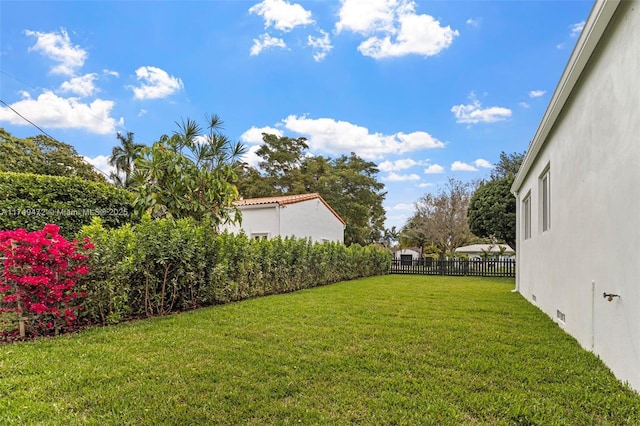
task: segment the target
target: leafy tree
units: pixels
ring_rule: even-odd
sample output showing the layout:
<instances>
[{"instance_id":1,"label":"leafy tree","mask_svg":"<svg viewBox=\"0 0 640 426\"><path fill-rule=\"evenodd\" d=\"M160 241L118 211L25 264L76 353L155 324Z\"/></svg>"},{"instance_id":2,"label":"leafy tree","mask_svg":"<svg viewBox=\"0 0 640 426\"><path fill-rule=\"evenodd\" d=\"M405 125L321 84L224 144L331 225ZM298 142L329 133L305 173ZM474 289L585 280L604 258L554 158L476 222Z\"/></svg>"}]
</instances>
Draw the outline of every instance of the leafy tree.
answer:
<instances>
[{"instance_id":1,"label":"leafy tree","mask_svg":"<svg viewBox=\"0 0 640 426\"><path fill-rule=\"evenodd\" d=\"M442 255L453 253L455 249L467 243L472 237L467 220L467 211L471 194L471 184L450 178L445 187L436 194L425 194L415 205L415 212L405 226L402 233L407 240L417 243L422 247L428 244L433 244Z\"/></svg>"},{"instance_id":2,"label":"leafy tree","mask_svg":"<svg viewBox=\"0 0 640 426\"><path fill-rule=\"evenodd\" d=\"M425 219L414 214L407 222L399 233L399 241L400 247L415 247L419 248L421 253L424 253L426 247L432 244L432 238L430 234Z\"/></svg>"},{"instance_id":3,"label":"leafy tree","mask_svg":"<svg viewBox=\"0 0 640 426\"><path fill-rule=\"evenodd\" d=\"M480 185L471 198L468 211L468 218L470 230L476 235L484 237L491 237L505 242L514 249L516 248L516 202L515 197L511 194L510 189L513 182L513 177L505 177L484 182Z\"/></svg>"},{"instance_id":4,"label":"leafy tree","mask_svg":"<svg viewBox=\"0 0 640 426\"><path fill-rule=\"evenodd\" d=\"M263 144L255 153L264 159L259 164L268 181L272 184L276 191L282 194L291 193L296 180L300 165L303 158L302 154L309 147L306 143L306 138L302 137L296 139L287 137L279 137L275 135L263 133Z\"/></svg>"},{"instance_id":5,"label":"leafy tree","mask_svg":"<svg viewBox=\"0 0 640 426\"><path fill-rule=\"evenodd\" d=\"M139 214L149 212L155 217L167 217L180 218L191 217L199 221L208 220L215 226L228 221L236 221L240 219L238 210L234 208L233 203L239 196L235 183L237 179L236 169L239 157L245 153L245 147L239 143L233 143L220 132L223 122L216 114L207 119L208 123L204 131L196 122L189 119L180 123L179 128L171 137L164 135L150 147L145 147L142 151L143 156L135 162L135 171L134 175L136 199L133 206Z\"/></svg>"},{"instance_id":6,"label":"leafy tree","mask_svg":"<svg viewBox=\"0 0 640 426\"><path fill-rule=\"evenodd\" d=\"M276 191L272 184L267 179L261 175L259 171L245 162L238 162L235 166L236 172L238 176L238 180L236 185L240 195L245 198L256 198L277 195Z\"/></svg>"},{"instance_id":7,"label":"leafy tree","mask_svg":"<svg viewBox=\"0 0 640 426\"><path fill-rule=\"evenodd\" d=\"M503 151L500 154L500 158L498 163L495 166L491 173L491 179L494 180L502 178L510 177L514 178L518 171L521 164L524 159L525 153L515 153L508 154Z\"/></svg>"},{"instance_id":8,"label":"leafy tree","mask_svg":"<svg viewBox=\"0 0 640 426\"><path fill-rule=\"evenodd\" d=\"M127 188L131 186L131 179L133 172L135 160L141 157L144 144L139 144L134 142L134 134L128 131L125 137L119 131L116 136L120 142L120 146L115 146L109 159L109 164L116 168L116 173L111 173L110 178L118 187Z\"/></svg>"},{"instance_id":9,"label":"leafy tree","mask_svg":"<svg viewBox=\"0 0 640 426\"><path fill-rule=\"evenodd\" d=\"M41 135L25 138L17 138L0 127L0 171L29 173L56 176L76 176L86 180L97 182L106 182L105 177L98 172L77 153L74 147L45 135Z\"/></svg>"},{"instance_id":10,"label":"leafy tree","mask_svg":"<svg viewBox=\"0 0 640 426\"><path fill-rule=\"evenodd\" d=\"M399 241L400 236L400 232L401 231L397 230L396 226L392 226L391 228L386 228L384 231L383 241L383 245L386 247L390 247L392 246Z\"/></svg>"},{"instance_id":11,"label":"leafy tree","mask_svg":"<svg viewBox=\"0 0 640 426\"><path fill-rule=\"evenodd\" d=\"M474 234L480 237L495 239L506 242L512 248L516 249L516 198L511 194L510 189L521 164L524 159L524 153L516 153L508 154L503 151L500 155L500 159L491 174L491 179L480 184L471 199L468 211L468 218L470 229Z\"/></svg>"},{"instance_id":12,"label":"leafy tree","mask_svg":"<svg viewBox=\"0 0 640 426\"><path fill-rule=\"evenodd\" d=\"M319 185L315 192L319 192L346 222L345 235L345 243L363 245L380 241L384 231L385 212L383 205L386 194L383 190L385 185L375 180L378 170L376 164L362 159L353 152L348 156L344 155L330 161L325 185ZM317 182L323 182L319 178Z\"/></svg>"}]
</instances>

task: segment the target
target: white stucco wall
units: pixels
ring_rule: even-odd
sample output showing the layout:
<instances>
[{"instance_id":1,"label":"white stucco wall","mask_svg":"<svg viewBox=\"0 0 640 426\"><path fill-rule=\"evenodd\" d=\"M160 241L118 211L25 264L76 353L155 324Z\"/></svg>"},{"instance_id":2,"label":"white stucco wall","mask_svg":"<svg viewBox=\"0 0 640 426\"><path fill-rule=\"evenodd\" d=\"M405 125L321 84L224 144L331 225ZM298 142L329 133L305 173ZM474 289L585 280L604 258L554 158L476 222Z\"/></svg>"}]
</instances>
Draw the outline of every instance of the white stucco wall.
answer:
<instances>
[{"instance_id":1,"label":"white stucco wall","mask_svg":"<svg viewBox=\"0 0 640 426\"><path fill-rule=\"evenodd\" d=\"M227 225L222 229L236 234L243 230L247 236L251 237L254 234L266 234L267 238L271 238L279 235L278 205L259 205L257 206L245 206L241 208L242 216L242 224Z\"/></svg>"},{"instance_id":2,"label":"white stucco wall","mask_svg":"<svg viewBox=\"0 0 640 426\"><path fill-rule=\"evenodd\" d=\"M410 249L402 249L395 251L393 254L393 259L398 260L400 260L402 255L411 255L413 260L416 260L420 258L420 254L418 251Z\"/></svg>"},{"instance_id":3,"label":"white stucco wall","mask_svg":"<svg viewBox=\"0 0 640 426\"><path fill-rule=\"evenodd\" d=\"M518 191L517 289L525 297L554 319L584 347L600 356L618 378L640 391L640 1L621 3L551 132ZM539 176L548 164L551 176L551 229L542 233L540 210ZM531 239L523 240L522 199L531 191ZM610 302L602 297L605 292L621 295ZM558 310L564 315L564 321L558 320Z\"/></svg>"},{"instance_id":4,"label":"white stucco wall","mask_svg":"<svg viewBox=\"0 0 640 426\"><path fill-rule=\"evenodd\" d=\"M332 212L318 199L313 199L286 205L280 207L280 230L281 236L294 236L300 238L311 238L313 242L321 242L332 241L342 243L344 242L344 226Z\"/></svg>"},{"instance_id":5,"label":"white stucco wall","mask_svg":"<svg viewBox=\"0 0 640 426\"><path fill-rule=\"evenodd\" d=\"M233 225L227 224L220 229L233 233L239 233L242 229L247 236L264 235L268 238L280 237L311 238L312 242L322 242L331 241L344 243L344 224L318 199L313 199L280 206L276 203L261 205L252 205L240 207L242 215L242 223Z\"/></svg>"}]
</instances>

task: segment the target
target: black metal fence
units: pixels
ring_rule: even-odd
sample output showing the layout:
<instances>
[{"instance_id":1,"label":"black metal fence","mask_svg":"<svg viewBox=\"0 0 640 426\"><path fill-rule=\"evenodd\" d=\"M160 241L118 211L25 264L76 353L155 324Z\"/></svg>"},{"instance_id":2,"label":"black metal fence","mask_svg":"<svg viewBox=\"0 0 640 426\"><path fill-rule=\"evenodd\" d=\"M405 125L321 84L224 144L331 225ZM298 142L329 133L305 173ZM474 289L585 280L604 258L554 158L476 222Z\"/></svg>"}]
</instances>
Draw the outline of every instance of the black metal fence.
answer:
<instances>
[{"instance_id":1,"label":"black metal fence","mask_svg":"<svg viewBox=\"0 0 640 426\"><path fill-rule=\"evenodd\" d=\"M512 259L495 260L473 259L450 259L444 260L429 258L415 260L393 260L390 271L391 274L445 275L450 276L471 276L494 277L515 277L516 273L516 262Z\"/></svg>"}]
</instances>

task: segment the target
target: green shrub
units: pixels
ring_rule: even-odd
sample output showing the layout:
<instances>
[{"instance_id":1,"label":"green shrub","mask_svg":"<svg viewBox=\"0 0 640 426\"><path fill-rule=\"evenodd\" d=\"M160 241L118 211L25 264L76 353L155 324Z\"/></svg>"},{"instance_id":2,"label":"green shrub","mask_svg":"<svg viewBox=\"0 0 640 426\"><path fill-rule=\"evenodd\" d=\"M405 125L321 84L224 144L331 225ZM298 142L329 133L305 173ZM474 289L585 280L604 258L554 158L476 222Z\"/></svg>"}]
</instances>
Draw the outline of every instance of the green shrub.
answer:
<instances>
[{"instance_id":1,"label":"green shrub","mask_svg":"<svg viewBox=\"0 0 640 426\"><path fill-rule=\"evenodd\" d=\"M94 244L94 248L91 254L91 268L89 273L80 284L80 289L86 293L85 305L81 317L89 322L105 324L115 324L132 315L129 300L131 289L131 280L136 274L136 264L134 256L135 241L132 227L128 224L119 228L107 229L103 227L101 219L94 217L90 225L84 227L79 238L89 238Z\"/></svg>"},{"instance_id":2,"label":"green shrub","mask_svg":"<svg viewBox=\"0 0 640 426\"><path fill-rule=\"evenodd\" d=\"M70 177L38 175L25 173L0 172L0 229L8 230L22 228L28 231L37 230L50 223L59 225L61 234L71 238L85 225L89 224L93 216L100 216L105 227L118 227L130 221L132 209L131 205L133 196L128 192L108 184L87 181L75 176Z\"/></svg>"},{"instance_id":3,"label":"green shrub","mask_svg":"<svg viewBox=\"0 0 640 426\"><path fill-rule=\"evenodd\" d=\"M91 272L81 283L82 290L87 292L86 321L105 324L118 322L129 317L147 317L273 294L284 293L345 280L388 273L392 257L387 250L353 245L349 247L335 243L312 243L308 239L277 238L269 240L252 240L245 235L215 234L209 224L198 225L193 219L152 219L147 215L134 227L128 225L115 229L106 229L97 218L79 234L79 238L90 238L96 247L91 260Z\"/></svg>"}]
</instances>

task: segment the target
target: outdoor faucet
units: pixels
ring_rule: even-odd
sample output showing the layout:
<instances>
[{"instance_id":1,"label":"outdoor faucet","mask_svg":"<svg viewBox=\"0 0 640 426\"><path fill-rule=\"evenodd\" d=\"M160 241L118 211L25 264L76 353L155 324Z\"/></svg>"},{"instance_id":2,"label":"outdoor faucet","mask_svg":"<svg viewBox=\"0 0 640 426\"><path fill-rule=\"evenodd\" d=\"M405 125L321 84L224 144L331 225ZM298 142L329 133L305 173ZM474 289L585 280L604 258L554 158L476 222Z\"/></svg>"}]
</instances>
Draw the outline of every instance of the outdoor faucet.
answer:
<instances>
[{"instance_id":1,"label":"outdoor faucet","mask_svg":"<svg viewBox=\"0 0 640 426\"><path fill-rule=\"evenodd\" d=\"M604 292L603 295L603 297L607 299L610 303L612 301L614 297L620 297L620 295L609 293Z\"/></svg>"}]
</instances>

